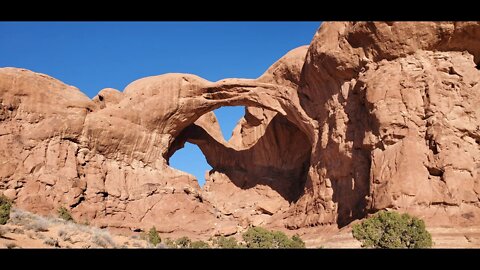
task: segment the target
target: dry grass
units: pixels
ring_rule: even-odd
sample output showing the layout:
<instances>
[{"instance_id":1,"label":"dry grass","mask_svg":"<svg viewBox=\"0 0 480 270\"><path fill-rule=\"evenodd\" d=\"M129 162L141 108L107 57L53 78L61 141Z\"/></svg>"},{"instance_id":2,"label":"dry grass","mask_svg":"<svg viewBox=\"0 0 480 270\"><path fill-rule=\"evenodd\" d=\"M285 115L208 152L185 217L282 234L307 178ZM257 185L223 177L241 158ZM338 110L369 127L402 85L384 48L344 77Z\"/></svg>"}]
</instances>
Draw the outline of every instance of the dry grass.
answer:
<instances>
[{"instance_id":1,"label":"dry grass","mask_svg":"<svg viewBox=\"0 0 480 270\"><path fill-rule=\"evenodd\" d=\"M11 211L9 223L11 224L18 225L28 225L32 223L32 222L36 223L40 223L40 227L41 226L45 224L50 226L52 225L65 224L70 223L63 220L59 218L48 216L42 216L34 214L30 212L19 209L14 207Z\"/></svg>"},{"instance_id":2,"label":"dry grass","mask_svg":"<svg viewBox=\"0 0 480 270\"><path fill-rule=\"evenodd\" d=\"M12 208L9 222L5 226L1 226L1 236L10 233L13 240L11 241L7 238L0 238L0 245L6 246L9 243L13 243L17 246L22 247L45 247L50 248L54 247L67 248L114 248L121 247L128 248L137 247L135 248L147 247L147 243L143 240L133 238L133 237L111 234L108 230L82 224L65 221L55 217L41 216L16 208Z\"/></svg>"},{"instance_id":3,"label":"dry grass","mask_svg":"<svg viewBox=\"0 0 480 270\"><path fill-rule=\"evenodd\" d=\"M92 239L93 243L101 247L106 248L110 247L114 248L117 246L111 237L110 233L108 231L96 228L95 228L91 231L93 231L93 235Z\"/></svg>"},{"instance_id":4,"label":"dry grass","mask_svg":"<svg viewBox=\"0 0 480 270\"><path fill-rule=\"evenodd\" d=\"M91 233L92 229L96 227L94 227L88 226L71 222L68 222L64 227L66 231L74 232Z\"/></svg>"},{"instance_id":5,"label":"dry grass","mask_svg":"<svg viewBox=\"0 0 480 270\"><path fill-rule=\"evenodd\" d=\"M31 221L33 222L25 225L25 228L29 230L32 230L36 232L46 232L50 229L48 228L51 227L52 223L46 219L41 217L38 218Z\"/></svg>"},{"instance_id":6,"label":"dry grass","mask_svg":"<svg viewBox=\"0 0 480 270\"><path fill-rule=\"evenodd\" d=\"M71 237L71 233L64 229L60 229L57 233L60 239L61 239L66 242L70 242L72 241Z\"/></svg>"},{"instance_id":7,"label":"dry grass","mask_svg":"<svg viewBox=\"0 0 480 270\"><path fill-rule=\"evenodd\" d=\"M49 237L50 238L45 239L43 243L50 246L55 247L59 247L59 245L58 240L57 240L53 238Z\"/></svg>"},{"instance_id":8,"label":"dry grass","mask_svg":"<svg viewBox=\"0 0 480 270\"><path fill-rule=\"evenodd\" d=\"M11 229L11 233L18 234L24 234L25 232L22 228L16 227Z\"/></svg>"},{"instance_id":9,"label":"dry grass","mask_svg":"<svg viewBox=\"0 0 480 270\"><path fill-rule=\"evenodd\" d=\"M24 211L16 208L14 208L11 210L9 223L16 225L22 225L29 224L32 218L30 214L30 213Z\"/></svg>"},{"instance_id":10,"label":"dry grass","mask_svg":"<svg viewBox=\"0 0 480 270\"><path fill-rule=\"evenodd\" d=\"M92 241L94 244L100 247L104 248L108 248L108 243L104 240L105 239L97 235L95 235L94 237L93 235Z\"/></svg>"},{"instance_id":11,"label":"dry grass","mask_svg":"<svg viewBox=\"0 0 480 270\"><path fill-rule=\"evenodd\" d=\"M37 215L31 213L17 208L12 208L12 212L10 214L10 219L9 223L14 225L31 226L32 223L39 223L39 226L46 225L50 225L52 221L47 218Z\"/></svg>"},{"instance_id":12,"label":"dry grass","mask_svg":"<svg viewBox=\"0 0 480 270\"><path fill-rule=\"evenodd\" d=\"M70 241L74 235L86 235L86 238L91 240L94 244L100 247L107 248L112 248L116 247L116 243L113 240L109 232L106 230L81 224L73 223L70 222L64 226L64 228L58 231L58 236L64 241Z\"/></svg>"},{"instance_id":13,"label":"dry grass","mask_svg":"<svg viewBox=\"0 0 480 270\"><path fill-rule=\"evenodd\" d=\"M13 207L10 217L9 223L20 226L23 226L25 229L34 231L35 232L47 232L54 222L51 218L42 217Z\"/></svg>"}]
</instances>

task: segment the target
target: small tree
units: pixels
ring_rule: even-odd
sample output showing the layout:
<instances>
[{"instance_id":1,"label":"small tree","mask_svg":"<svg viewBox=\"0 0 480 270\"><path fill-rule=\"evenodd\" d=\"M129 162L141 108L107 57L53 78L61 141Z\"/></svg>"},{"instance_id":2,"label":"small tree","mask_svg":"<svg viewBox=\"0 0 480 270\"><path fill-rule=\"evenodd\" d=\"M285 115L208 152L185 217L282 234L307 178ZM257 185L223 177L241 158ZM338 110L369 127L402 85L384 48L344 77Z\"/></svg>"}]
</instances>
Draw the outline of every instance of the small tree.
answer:
<instances>
[{"instance_id":1,"label":"small tree","mask_svg":"<svg viewBox=\"0 0 480 270\"><path fill-rule=\"evenodd\" d=\"M60 218L66 221L70 221L74 222L74 220L70 213L68 209L63 206L61 206L58 210L58 214Z\"/></svg>"},{"instance_id":2,"label":"small tree","mask_svg":"<svg viewBox=\"0 0 480 270\"><path fill-rule=\"evenodd\" d=\"M0 195L0 225L3 225L7 223L10 217L10 214L12 205L12 201L3 195Z\"/></svg>"},{"instance_id":3,"label":"small tree","mask_svg":"<svg viewBox=\"0 0 480 270\"><path fill-rule=\"evenodd\" d=\"M387 248L427 248L432 246L432 241L430 233L426 230L424 221L406 214L401 214L389 211L381 211L370 217L358 224L355 224L352 231L353 237L362 242L362 247Z\"/></svg>"},{"instance_id":4,"label":"small tree","mask_svg":"<svg viewBox=\"0 0 480 270\"><path fill-rule=\"evenodd\" d=\"M157 246L161 241L161 239L154 225L149 231L147 238L148 242L152 244L153 246Z\"/></svg>"}]
</instances>

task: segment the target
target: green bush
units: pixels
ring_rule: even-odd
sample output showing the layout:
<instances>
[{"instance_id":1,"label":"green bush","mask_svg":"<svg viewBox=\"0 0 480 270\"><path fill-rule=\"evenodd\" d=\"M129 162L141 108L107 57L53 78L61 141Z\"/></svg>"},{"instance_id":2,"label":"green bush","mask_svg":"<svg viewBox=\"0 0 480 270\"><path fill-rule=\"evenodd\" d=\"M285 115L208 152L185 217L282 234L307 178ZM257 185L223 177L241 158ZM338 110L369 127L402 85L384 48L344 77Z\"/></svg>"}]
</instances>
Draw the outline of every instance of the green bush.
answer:
<instances>
[{"instance_id":1,"label":"green bush","mask_svg":"<svg viewBox=\"0 0 480 270\"><path fill-rule=\"evenodd\" d=\"M362 242L362 247L387 248L427 248L432 246L432 241L430 233L426 229L423 220L411 216L407 214L401 214L394 212L380 211L371 217L358 224L355 224L352 231L353 237Z\"/></svg>"},{"instance_id":2,"label":"green bush","mask_svg":"<svg viewBox=\"0 0 480 270\"><path fill-rule=\"evenodd\" d=\"M0 225L3 225L7 223L10 217L10 213L12 205L12 202L8 198L3 195L0 195Z\"/></svg>"},{"instance_id":3,"label":"green bush","mask_svg":"<svg viewBox=\"0 0 480 270\"><path fill-rule=\"evenodd\" d=\"M161 239L155 227L152 227L149 231L147 238L148 242L152 244L153 246L157 246L161 241Z\"/></svg>"},{"instance_id":4,"label":"green bush","mask_svg":"<svg viewBox=\"0 0 480 270\"><path fill-rule=\"evenodd\" d=\"M58 214L60 218L66 221L70 221L74 222L74 220L70 213L68 209L62 206L58 209Z\"/></svg>"},{"instance_id":5,"label":"green bush","mask_svg":"<svg viewBox=\"0 0 480 270\"><path fill-rule=\"evenodd\" d=\"M191 241L188 237L184 236L185 237L178 238L175 242L177 246L177 247L182 248L189 248L191 243Z\"/></svg>"},{"instance_id":6,"label":"green bush","mask_svg":"<svg viewBox=\"0 0 480 270\"><path fill-rule=\"evenodd\" d=\"M214 245L220 248L238 248L242 247L237 243L237 240L233 237L232 237L219 236L214 239L213 240L213 245Z\"/></svg>"},{"instance_id":7,"label":"green bush","mask_svg":"<svg viewBox=\"0 0 480 270\"><path fill-rule=\"evenodd\" d=\"M296 234L292 236L291 248L305 248L305 243L300 237L298 234Z\"/></svg>"},{"instance_id":8,"label":"green bush","mask_svg":"<svg viewBox=\"0 0 480 270\"><path fill-rule=\"evenodd\" d=\"M210 248L210 246L207 242L199 240L200 241L197 241L191 242L190 247L191 248L199 249L204 248Z\"/></svg>"},{"instance_id":9,"label":"green bush","mask_svg":"<svg viewBox=\"0 0 480 270\"><path fill-rule=\"evenodd\" d=\"M305 244L297 234L291 239L281 231L270 231L266 229L259 227L254 227L248 229L242 236L248 248L304 248Z\"/></svg>"}]
</instances>

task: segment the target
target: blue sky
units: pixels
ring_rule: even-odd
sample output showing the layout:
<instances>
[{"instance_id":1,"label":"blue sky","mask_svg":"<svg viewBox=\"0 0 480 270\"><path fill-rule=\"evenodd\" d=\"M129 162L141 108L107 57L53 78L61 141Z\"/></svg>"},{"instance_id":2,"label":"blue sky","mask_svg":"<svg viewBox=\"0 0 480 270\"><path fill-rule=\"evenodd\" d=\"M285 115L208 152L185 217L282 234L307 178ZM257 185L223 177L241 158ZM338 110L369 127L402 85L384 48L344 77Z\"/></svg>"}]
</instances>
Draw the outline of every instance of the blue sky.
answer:
<instances>
[{"instance_id":1,"label":"blue sky","mask_svg":"<svg viewBox=\"0 0 480 270\"><path fill-rule=\"evenodd\" d=\"M309 44L321 22L0 22L0 67L19 67L50 75L66 83L77 87L91 98L104 88L110 87L122 90L131 82L142 77L172 72L191 73L212 81L230 77L247 78L257 78L272 64L287 52L296 47ZM170 161L172 166L193 174L203 184L205 171L210 169L203 156L196 146L188 145L183 149L176 152ZM244 112L242 107L227 108L216 111L224 135L229 138L233 127Z\"/></svg>"}]
</instances>

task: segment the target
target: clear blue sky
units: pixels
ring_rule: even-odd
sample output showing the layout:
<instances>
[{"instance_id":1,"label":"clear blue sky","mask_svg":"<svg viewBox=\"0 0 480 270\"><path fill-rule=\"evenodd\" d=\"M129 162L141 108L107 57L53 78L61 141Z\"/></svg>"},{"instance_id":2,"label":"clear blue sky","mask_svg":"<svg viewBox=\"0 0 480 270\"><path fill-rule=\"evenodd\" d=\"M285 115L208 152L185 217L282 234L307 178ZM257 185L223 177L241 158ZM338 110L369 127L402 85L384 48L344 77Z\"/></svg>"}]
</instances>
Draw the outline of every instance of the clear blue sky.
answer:
<instances>
[{"instance_id":1,"label":"clear blue sky","mask_svg":"<svg viewBox=\"0 0 480 270\"><path fill-rule=\"evenodd\" d=\"M0 22L0 67L19 67L50 75L66 83L77 87L91 98L104 88L110 87L122 90L131 82L142 77L172 72L191 73L212 81L230 77L247 78L257 78L272 64L287 52L296 47L309 44L321 22ZM172 166L195 175L203 185L205 171L211 168L196 146L187 146L178 152L171 159ZM242 107L227 108L216 111L224 136L230 137L232 129L244 112Z\"/></svg>"}]
</instances>

